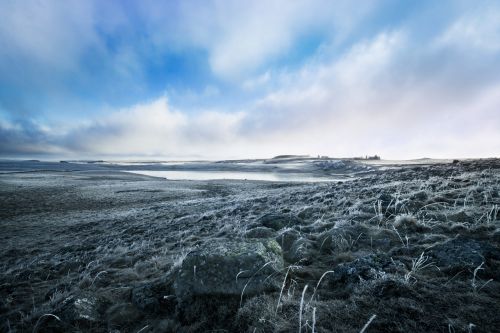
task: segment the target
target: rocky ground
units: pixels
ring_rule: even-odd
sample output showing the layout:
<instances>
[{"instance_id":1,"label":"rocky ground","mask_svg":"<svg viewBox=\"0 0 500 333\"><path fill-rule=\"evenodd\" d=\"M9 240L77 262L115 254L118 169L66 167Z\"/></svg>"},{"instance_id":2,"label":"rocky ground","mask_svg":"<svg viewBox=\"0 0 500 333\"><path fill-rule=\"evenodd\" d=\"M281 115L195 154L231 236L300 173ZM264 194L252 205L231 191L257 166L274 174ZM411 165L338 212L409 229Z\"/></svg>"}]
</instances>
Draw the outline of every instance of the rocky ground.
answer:
<instances>
[{"instance_id":1,"label":"rocky ground","mask_svg":"<svg viewBox=\"0 0 500 333\"><path fill-rule=\"evenodd\" d=\"M173 181L107 170L5 172L0 175L0 331L5 332L205 332L500 332L500 160L469 160L456 163L419 164L380 168L358 174L354 180L319 183L290 183L246 181Z\"/></svg>"}]
</instances>

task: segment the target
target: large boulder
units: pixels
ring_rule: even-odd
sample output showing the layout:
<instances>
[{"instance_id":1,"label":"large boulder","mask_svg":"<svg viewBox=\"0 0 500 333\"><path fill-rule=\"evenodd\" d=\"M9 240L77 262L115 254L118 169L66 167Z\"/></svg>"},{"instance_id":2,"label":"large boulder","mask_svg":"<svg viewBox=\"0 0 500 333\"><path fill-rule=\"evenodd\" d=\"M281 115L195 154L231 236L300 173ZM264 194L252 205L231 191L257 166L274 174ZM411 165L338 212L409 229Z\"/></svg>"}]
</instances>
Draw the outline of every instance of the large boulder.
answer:
<instances>
[{"instance_id":1,"label":"large boulder","mask_svg":"<svg viewBox=\"0 0 500 333\"><path fill-rule=\"evenodd\" d=\"M220 243L214 242L206 245L188 254L181 265L174 282L173 288L177 297L183 299L202 296L239 297L243 291L245 295L251 295L275 289L277 285L268 277L275 272L283 269L283 262L281 248L275 240L250 240L246 241L225 241Z\"/></svg>"}]
</instances>

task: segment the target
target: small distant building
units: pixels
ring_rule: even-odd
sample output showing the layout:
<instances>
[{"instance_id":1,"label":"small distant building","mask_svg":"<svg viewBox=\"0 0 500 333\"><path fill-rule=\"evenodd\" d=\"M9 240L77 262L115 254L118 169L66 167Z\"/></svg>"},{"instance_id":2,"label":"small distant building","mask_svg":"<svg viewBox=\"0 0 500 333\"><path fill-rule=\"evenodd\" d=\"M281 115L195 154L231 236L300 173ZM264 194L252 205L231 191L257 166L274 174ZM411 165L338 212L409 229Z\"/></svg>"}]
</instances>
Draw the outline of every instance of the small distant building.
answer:
<instances>
[{"instance_id":1,"label":"small distant building","mask_svg":"<svg viewBox=\"0 0 500 333\"><path fill-rule=\"evenodd\" d=\"M378 160L382 159L379 157L381 156L375 155L371 156L367 156L366 159L369 160Z\"/></svg>"}]
</instances>

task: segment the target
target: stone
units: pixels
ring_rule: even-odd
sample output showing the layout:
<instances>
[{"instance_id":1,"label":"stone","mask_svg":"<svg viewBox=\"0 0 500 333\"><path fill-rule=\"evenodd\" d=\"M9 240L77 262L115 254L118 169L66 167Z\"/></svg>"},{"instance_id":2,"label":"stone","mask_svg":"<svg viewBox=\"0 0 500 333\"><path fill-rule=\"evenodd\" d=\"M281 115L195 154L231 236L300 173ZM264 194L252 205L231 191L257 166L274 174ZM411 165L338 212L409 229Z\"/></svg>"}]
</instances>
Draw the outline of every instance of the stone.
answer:
<instances>
[{"instance_id":1,"label":"stone","mask_svg":"<svg viewBox=\"0 0 500 333\"><path fill-rule=\"evenodd\" d=\"M295 241L301 237L301 236L300 232L293 229L287 229L279 234L275 239L281 247L283 253L285 257L286 255L284 254L290 252Z\"/></svg>"},{"instance_id":2,"label":"stone","mask_svg":"<svg viewBox=\"0 0 500 333\"><path fill-rule=\"evenodd\" d=\"M295 240L287 251L283 251L283 256L286 261L290 263L295 263L306 264L310 262L312 258L312 250L314 246L312 241L305 238L300 238Z\"/></svg>"},{"instance_id":3,"label":"stone","mask_svg":"<svg viewBox=\"0 0 500 333\"><path fill-rule=\"evenodd\" d=\"M448 219L455 222L464 223L472 223L474 222L474 218L466 213L465 211L460 211L458 212L448 216Z\"/></svg>"},{"instance_id":4,"label":"stone","mask_svg":"<svg viewBox=\"0 0 500 333\"><path fill-rule=\"evenodd\" d=\"M142 315L138 309L133 305L129 303L119 303L121 304L116 304L112 306L107 310L106 314L108 322L111 327L123 327L134 323L140 319Z\"/></svg>"},{"instance_id":5,"label":"stone","mask_svg":"<svg viewBox=\"0 0 500 333\"><path fill-rule=\"evenodd\" d=\"M292 214L282 214L270 213L264 215L258 219L259 224L266 227L273 229L277 231L289 226L299 225L303 224L303 220L296 216Z\"/></svg>"},{"instance_id":6,"label":"stone","mask_svg":"<svg viewBox=\"0 0 500 333\"><path fill-rule=\"evenodd\" d=\"M312 218L317 211L318 209L314 207L306 207L299 212L298 217L302 219L308 219Z\"/></svg>"},{"instance_id":7,"label":"stone","mask_svg":"<svg viewBox=\"0 0 500 333\"><path fill-rule=\"evenodd\" d=\"M272 238L275 236L275 232L273 229L266 227L257 227L247 231L245 235L246 235L247 238Z\"/></svg>"},{"instance_id":8,"label":"stone","mask_svg":"<svg viewBox=\"0 0 500 333\"><path fill-rule=\"evenodd\" d=\"M159 309L159 304L160 306L159 300L162 295L156 293L154 289L155 289L153 285L150 284L146 284L141 286L135 287L132 291L132 301L134 305L138 308L143 311L150 312L157 312Z\"/></svg>"},{"instance_id":9,"label":"stone","mask_svg":"<svg viewBox=\"0 0 500 333\"><path fill-rule=\"evenodd\" d=\"M411 201L412 200L416 200L424 202L429 199L428 193L425 191L419 191L414 193L410 196Z\"/></svg>"},{"instance_id":10,"label":"stone","mask_svg":"<svg viewBox=\"0 0 500 333\"><path fill-rule=\"evenodd\" d=\"M404 272L405 268L404 264L396 260L391 260L387 255L380 255L370 254L354 260L354 261L339 264L334 270L334 273L329 278L330 283L334 286L338 286L339 284L343 284L347 287L350 288L362 281L374 280L384 278L386 278L388 273L400 273Z\"/></svg>"},{"instance_id":11,"label":"stone","mask_svg":"<svg viewBox=\"0 0 500 333\"><path fill-rule=\"evenodd\" d=\"M131 301L140 310L147 313L160 313L171 312L176 303L176 298L173 294L172 283L173 285L173 278L170 270L166 275L161 278L133 287L131 294Z\"/></svg>"},{"instance_id":12,"label":"stone","mask_svg":"<svg viewBox=\"0 0 500 333\"><path fill-rule=\"evenodd\" d=\"M176 275L173 287L176 296L181 300L194 296L240 297L244 288L245 295L252 295L267 291L276 289L276 283L268 276L283 269L282 249L275 240L251 241L226 241L222 243L212 242L189 253L183 261Z\"/></svg>"},{"instance_id":13,"label":"stone","mask_svg":"<svg viewBox=\"0 0 500 333\"><path fill-rule=\"evenodd\" d=\"M97 298L89 295L84 295L74 296L72 295L63 300L59 305L55 312L55 314L62 318L66 322L74 324L77 323L81 326L89 326L99 321L100 319L100 315L101 305Z\"/></svg>"},{"instance_id":14,"label":"stone","mask_svg":"<svg viewBox=\"0 0 500 333\"><path fill-rule=\"evenodd\" d=\"M485 242L476 240L462 236L457 237L437 245L429 250L428 255L432 257L433 261L441 270L448 271L457 272L464 269L472 270L480 265L481 263L486 262L490 259L500 259L500 251L491 245Z\"/></svg>"},{"instance_id":15,"label":"stone","mask_svg":"<svg viewBox=\"0 0 500 333\"><path fill-rule=\"evenodd\" d=\"M465 211L462 210L458 212L450 215L448 216L448 220L455 222L464 223L474 223L474 218L465 212Z\"/></svg>"}]
</instances>

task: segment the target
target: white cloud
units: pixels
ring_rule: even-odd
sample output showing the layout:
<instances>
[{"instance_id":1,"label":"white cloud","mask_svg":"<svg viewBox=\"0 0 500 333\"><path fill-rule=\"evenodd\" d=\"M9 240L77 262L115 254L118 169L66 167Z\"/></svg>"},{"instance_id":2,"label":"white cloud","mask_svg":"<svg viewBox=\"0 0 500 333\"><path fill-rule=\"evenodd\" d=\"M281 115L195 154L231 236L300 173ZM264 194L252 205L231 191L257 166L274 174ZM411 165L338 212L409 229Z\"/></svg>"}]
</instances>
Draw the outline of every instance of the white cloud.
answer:
<instances>
[{"instance_id":1,"label":"white cloud","mask_svg":"<svg viewBox=\"0 0 500 333\"><path fill-rule=\"evenodd\" d=\"M212 158L269 156L286 153L347 156L379 153L384 157L404 158L428 156L455 157L497 155L500 150L500 112L500 77L496 69L500 68L500 12L494 7L468 12L457 18L437 36L426 39L408 27L379 31L341 51L336 48L341 38L350 32L371 7L367 5L317 0L310 2L300 0L292 3L279 1L231 2L180 2L176 12L164 12L147 3L140 14L147 18L152 41L160 47L199 47L206 51L210 67L220 77L241 82L242 89L254 99L241 105L240 110L228 110L223 107L197 111L196 104L201 100L224 100L225 91L209 84L200 93L189 91L167 93L190 104L189 110L172 107L165 97L126 108L106 110L105 115L62 127L0 122L0 139L13 145L20 142L19 151L68 152L110 156L116 155L195 156ZM0 28L1 41L23 54L34 52L38 61L57 68L59 60L69 68L75 66L84 44L101 48L92 26L95 18L90 5L81 4L68 12L44 8L54 2L40 2L40 8L30 9L34 20L25 26L19 15L0 16L10 21ZM319 30L331 30L327 45L298 69L267 70L266 65L287 52L302 35ZM118 69L126 68L123 76L140 71L140 63L133 52L124 51L113 57ZM103 27L109 30L127 26L127 20L117 15ZM38 37L54 33L45 46ZM67 44L67 53L53 51ZM8 37L9 29L18 29ZM348 12L346 20L339 16ZM82 41L72 39L82 35Z\"/></svg>"},{"instance_id":2,"label":"white cloud","mask_svg":"<svg viewBox=\"0 0 500 333\"><path fill-rule=\"evenodd\" d=\"M294 71L268 74L263 78L269 85L279 87L257 98L239 111L211 110L184 111L170 108L165 97L125 109L109 111L109 115L67 128L65 132L42 136L49 147L57 146L73 152L109 156L192 156L210 158L253 157L271 156L284 153L343 156L377 154L392 158L495 156L500 150L500 115L497 110L500 103L500 77L483 78L482 69L476 66L478 73L461 72L467 63L454 64L451 72L447 66L440 66L456 56L451 52L443 59L438 50L413 48L409 33L400 31L381 32L369 40L362 41L354 45L341 56L324 61L313 61ZM457 73L472 80L483 79L471 87L465 79L455 83ZM484 63L485 70L490 70L489 63ZM429 75L429 63L434 73Z\"/></svg>"},{"instance_id":3,"label":"white cloud","mask_svg":"<svg viewBox=\"0 0 500 333\"><path fill-rule=\"evenodd\" d=\"M28 57L45 66L49 66L53 70L72 70L77 66L80 54L90 43L98 46L99 40L93 28L94 22L93 7L91 2L72 1L58 2L43 0L20 3L9 1L2 3L0 13L0 39L2 43L0 50L0 55L3 55L3 61L7 61L7 56Z\"/></svg>"},{"instance_id":4,"label":"white cloud","mask_svg":"<svg viewBox=\"0 0 500 333\"><path fill-rule=\"evenodd\" d=\"M237 135L238 129L245 116L243 113L226 113L207 110L191 114L184 113L170 109L166 97L162 97L155 100L125 109L112 111L106 116L68 127L62 132L57 133L57 140L63 143L69 151L106 156L120 155L137 156L143 155L164 156L187 156L216 154L219 148L221 157L225 151L221 149L231 142L235 142L240 139Z\"/></svg>"},{"instance_id":5,"label":"white cloud","mask_svg":"<svg viewBox=\"0 0 500 333\"><path fill-rule=\"evenodd\" d=\"M496 111L500 101L500 77L484 78L481 70L491 70L488 63L476 68L477 73L468 80L478 81L478 77L484 79L471 86L467 83L468 72L463 70L467 63L453 63L454 58L461 55L434 53L425 48L415 48L405 32L382 32L371 40L358 43L339 58L326 63L312 63L297 71L273 78L279 81L281 87L257 101L249 116L252 120L249 131L268 131L274 147L288 148L287 152L348 156L378 153L385 157L410 158L426 156L446 157L495 156L500 150L500 133L496 129L500 122L500 114ZM444 64L451 59L453 72L446 66L439 67L433 63ZM429 63L436 69L429 75ZM463 94L461 85L465 85L467 92ZM458 72L458 76L462 82L455 82Z\"/></svg>"},{"instance_id":6,"label":"white cloud","mask_svg":"<svg viewBox=\"0 0 500 333\"><path fill-rule=\"evenodd\" d=\"M133 30L129 22L123 19L123 9L116 3L98 1L94 0L84 1L24 0L26 1L0 1L0 103L2 108L14 116L32 116L52 114L63 112L74 113L73 108L81 110L85 104L92 104L96 95L102 100L105 95L108 102L114 99L110 96L123 95L122 90L137 91L144 88L144 59L139 54L143 49L131 44ZM105 35L114 31L115 35ZM117 39L119 33L123 34Z\"/></svg>"},{"instance_id":7,"label":"white cloud","mask_svg":"<svg viewBox=\"0 0 500 333\"><path fill-rule=\"evenodd\" d=\"M243 89L247 91L250 91L265 87L270 80L271 78L271 74L268 70L266 72L256 77L245 80L242 84Z\"/></svg>"},{"instance_id":8,"label":"white cloud","mask_svg":"<svg viewBox=\"0 0 500 333\"><path fill-rule=\"evenodd\" d=\"M251 73L262 65L279 56L286 55L298 37L311 32L322 33L332 39L347 34L354 24L364 16L370 7L368 3L347 6L345 1L252 1L241 8L241 2L237 2L239 8L230 6L217 13L222 17L221 24L221 35L209 46L210 54L210 63L214 72L226 78L237 78L244 74ZM345 10L339 15L340 9L346 6L350 10Z\"/></svg>"},{"instance_id":9,"label":"white cloud","mask_svg":"<svg viewBox=\"0 0 500 333\"><path fill-rule=\"evenodd\" d=\"M500 149L500 135L497 130L500 123L500 116L496 109L500 102L500 79L485 83L469 93L466 99L461 99L455 95L451 77L446 72L433 74L441 77L438 83L434 82L435 76L426 77L420 61L432 56L422 49L416 58L406 33L398 31L380 33L370 40L366 40L354 45L343 55L328 62L312 62L295 71L264 78L273 81L280 81L279 88L256 100L241 113L228 113L207 111L195 117L178 114L179 121L166 120L157 122L158 131L148 131L152 139L147 143L136 146L138 152L161 142L173 142L154 152L166 152L177 155L181 152L202 156L240 157L249 156L270 156L282 153L315 154L342 156L377 154L388 157L407 158L427 156L450 157L495 155ZM159 140L162 126L168 122L175 124L167 132L174 137ZM168 109L165 101L161 99L160 105L163 113ZM154 118L155 113L148 112L148 118ZM127 124L137 126L134 121L127 120ZM134 112L134 120L139 112ZM135 133L129 129L126 133Z\"/></svg>"},{"instance_id":10,"label":"white cloud","mask_svg":"<svg viewBox=\"0 0 500 333\"><path fill-rule=\"evenodd\" d=\"M500 7L498 6L492 6L480 7L458 18L436 41L439 46L451 46L463 49L472 49L479 51L496 52L500 50Z\"/></svg>"},{"instance_id":11,"label":"white cloud","mask_svg":"<svg viewBox=\"0 0 500 333\"><path fill-rule=\"evenodd\" d=\"M159 11L155 2L146 2L141 5L142 11L156 28L152 30L153 38L158 45L168 44L172 47L196 46L205 49L208 53L208 60L212 70L217 76L232 80L238 80L253 73L270 62L287 54L298 39L312 33L318 33L331 40L340 41L348 35L374 7L375 0L355 4L345 0L330 1L322 0L299 0L295 1L277 0L266 1L265 0L243 1L183 1L173 13L169 7ZM176 19L172 21L171 16L175 15Z\"/></svg>"}]
</instances>

